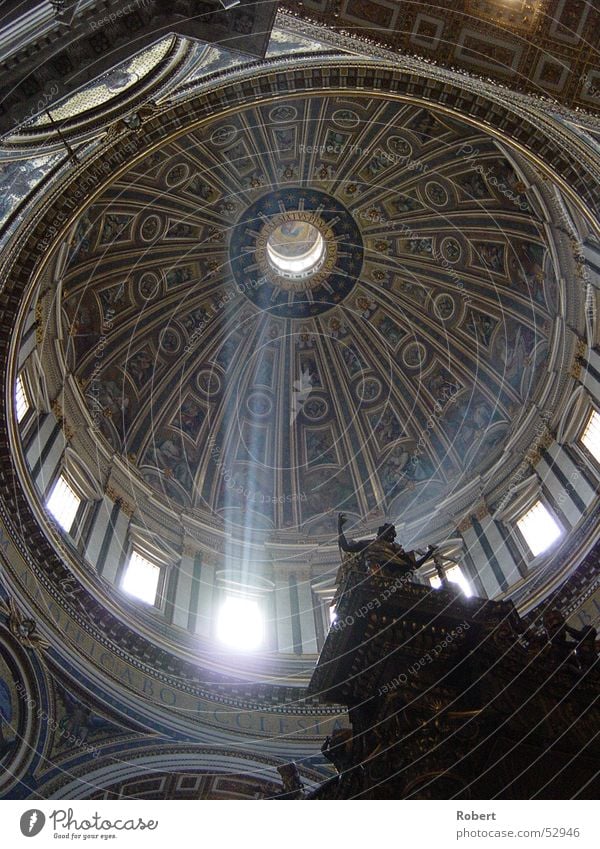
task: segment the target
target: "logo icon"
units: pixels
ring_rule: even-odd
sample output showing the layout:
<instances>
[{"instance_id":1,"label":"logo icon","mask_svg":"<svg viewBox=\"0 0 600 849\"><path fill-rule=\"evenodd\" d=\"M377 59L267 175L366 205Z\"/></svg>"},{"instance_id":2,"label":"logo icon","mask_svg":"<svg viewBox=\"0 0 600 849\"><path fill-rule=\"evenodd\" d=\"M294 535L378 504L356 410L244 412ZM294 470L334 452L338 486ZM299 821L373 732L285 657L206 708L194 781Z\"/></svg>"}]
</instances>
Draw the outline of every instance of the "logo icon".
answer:
<instances>
[{"instance_id":1,"label":"logo icon","mask_svg":"<svg viewBox=\"0 0 600 849\"><path fill-rule=\"evenodd\" d=\"M293 382L292 401L290 413L290 427L294 423L297 417L303 408L304 404L311 392L313 384L311 375L308 369L303 369L299 380Z\"/></svg>"},{"instance_id":2,"label":"logo icon","mask_svg":"<svg viewBox=\"0 0 600 849\"><path fill-rule=\"evenodd\" d=\"M20 822L21 831L24 836L33 837L39 834L42 830L45 824L45 815L41 810L35 809L26 811L21 817Z\"/></svg>"}]
</instances>

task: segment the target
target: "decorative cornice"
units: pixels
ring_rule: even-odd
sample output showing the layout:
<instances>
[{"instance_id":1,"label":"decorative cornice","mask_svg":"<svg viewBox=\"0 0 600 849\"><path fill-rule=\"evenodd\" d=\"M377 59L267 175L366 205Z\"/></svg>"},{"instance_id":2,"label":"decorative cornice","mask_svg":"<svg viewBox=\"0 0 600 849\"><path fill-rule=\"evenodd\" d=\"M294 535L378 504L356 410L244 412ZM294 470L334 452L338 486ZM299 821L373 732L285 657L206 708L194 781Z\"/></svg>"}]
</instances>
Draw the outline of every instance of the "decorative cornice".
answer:
<instances>
[{"instance_id":1,"label":"decorative cornice","mask_svg":"<svg viewBox=\"0 0 600 849\"><path fill-rule=\"evenodd\" d=\"M535 468L542 458L544 451L552 445L555 440L556 436L554 432L547 428L545 428L543 432L538 436L535 443L528 451L525 456L525 458L530 465Z\"/></svg>"},{"instance_id":2,"label":"decorative cornice","mask_svg":"<svg viewBox=\"0 0 600 849\"><path fill-rule=\"evenodd\" d=\"M471 517L464 517L457 525L457 529L460 534L464 534L472 528L472 522Z\"/></svg>"},{"instance_id":3,"label":"decorative cornice","mask_svg":"<svg viewBox=\"0 0 600 849\"><path fill-rule=\"evenodd\" d=\"M490 515L490 510L486 502L484 500L474 507L473 514L476 520L480 521L486 518Z\"/></svg>"},{"instance_id":4,"label":"decorative cornice","mask_svg":"<svg viewBox=\"0 0 600 849\"><path fill-rule=\"evenodd\" d=\"M105 494L118 505L121 510L130 518L134 517L136 510L136 508L127 502L122 494L115 489L111 484L107 484L104 489Z\"/></svg>"}]
</instances>

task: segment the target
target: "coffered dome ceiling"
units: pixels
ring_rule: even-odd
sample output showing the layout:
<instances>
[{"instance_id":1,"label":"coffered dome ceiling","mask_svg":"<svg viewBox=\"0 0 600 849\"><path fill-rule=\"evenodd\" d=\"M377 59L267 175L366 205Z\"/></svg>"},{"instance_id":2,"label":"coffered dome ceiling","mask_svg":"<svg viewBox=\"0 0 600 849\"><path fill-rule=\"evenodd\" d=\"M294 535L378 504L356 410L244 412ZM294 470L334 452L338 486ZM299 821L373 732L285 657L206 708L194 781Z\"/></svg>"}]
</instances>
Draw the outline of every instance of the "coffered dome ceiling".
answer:
<instances>
[{"instance_id":1,"label":"coffered dome ceiling","mask_svg":"<svg viewBox=\"0 0 600 849\"><path fill-rule=\"evenodd\" d=\"M302 95L236 109L153 150L100 194L78 221L62 278L62 316L67 367L77 377L82 401L112 449L173 509L221 520L233 534L243 536L250 528L303 536L332 532L331 510L342 510L363 519L377 515L406 519L432 510L498 463L525 411L548 395L549 340L560 299L556 249L550 243L543 182L528 165L489 136L445 114L364 94L342 96Z\"/></svg>"}]
</instances>

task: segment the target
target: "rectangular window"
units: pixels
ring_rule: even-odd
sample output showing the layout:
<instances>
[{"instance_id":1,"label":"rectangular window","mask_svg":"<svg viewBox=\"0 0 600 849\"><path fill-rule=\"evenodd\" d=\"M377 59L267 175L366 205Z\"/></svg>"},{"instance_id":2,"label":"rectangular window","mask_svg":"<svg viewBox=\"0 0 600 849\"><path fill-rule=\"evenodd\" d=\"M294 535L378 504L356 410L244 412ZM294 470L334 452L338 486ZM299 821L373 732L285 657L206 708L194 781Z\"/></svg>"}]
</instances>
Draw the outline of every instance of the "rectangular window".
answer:
<instances>
[{"instance_id":1,"label":"rectangular window","mask_svg":"<svg viewBox=\"0 0 600 849\"><path fill-rule=\"evenodd\" d=\"M53 488L47 501L47 508L62 528L68 533L71 531L76 514L80 504L81 500L69 484L65 478L61 475Z\"/></svg>"},{"instance_id":2,"label":"rectangular window","mask_svg":"<svg viewBox=\"0 0 600 849\"><path fill-rule=\"evenodd\" d=\"M155 605L160 575L160 566L150 561L136 551L132 551L121 586L125 592L151 605Z\"/></svg>"},{"instance_id":3,"label":"rectangular window","mask_svg":"<svg viewBox=\"0 0 600 849\"><path fill-rule=\"evenodd\" d=\"M20 374L16 379L15 396L15 402L17 422L21 422L30 408L30 404L22 377Z\"/></svg>"},{"instance_id":4,"label":"rectangular window","mask_svg":"<svg viewBox=\"0 0 600 849\"><path fill-rule=\"evenodd\" d=\"M551 547L562 535L563 531L549 511L541 501L537 501L516 523L534 556L542 553Z\"/></svg>"},{"instance_id":5,"label":"rectangular window","mask_svg":"<svg viewBox=\"0 0 600 849\"><path fill-rule=\"evenodd\" d=\"M460 566L455 564L445 569L446 576L449 582L457 584L465 595L469 597L473 595L473 591ZM435 588L439 588L441 585L441 580L438 575L436 575L429 578L430 584Z\"/></svg>"},{"instance_id":6,"label":"rectangular window","mask_svg":"<svg viewBox=\"0 0 600 849\"><path fill-rule=\"evenodd\" d=\"M592 410L585 428L580 438L581 443L588 449L597 462L600 462L600 415L597 410Z\"/></svg>"}]
</instances>

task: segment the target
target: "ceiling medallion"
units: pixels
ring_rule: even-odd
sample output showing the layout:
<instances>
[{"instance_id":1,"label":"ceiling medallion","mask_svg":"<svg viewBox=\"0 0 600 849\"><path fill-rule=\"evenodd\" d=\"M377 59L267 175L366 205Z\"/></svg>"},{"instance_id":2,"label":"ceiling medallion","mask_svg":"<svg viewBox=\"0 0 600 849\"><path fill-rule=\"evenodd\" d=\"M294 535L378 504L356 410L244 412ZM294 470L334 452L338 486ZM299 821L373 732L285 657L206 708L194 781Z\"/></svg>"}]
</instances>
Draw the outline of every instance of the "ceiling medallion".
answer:
<instances>
[{"instance_id":1,"label":"ceiling medallion","mask_svg":"<svg viewBox=\"0 0 600 849\"><path fill-rule=\"evenodd\" d=\"M293 188L269 193L248 208L233 229L230 245L230 257L233 274L241 290L258 307L280 317L304 318L319 314L339 304L352 290L362 269L363 255L362 237L354 218L338 200L320 191Z\"/></svg>"}]
</instances>

